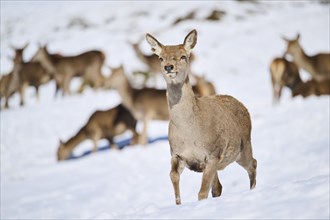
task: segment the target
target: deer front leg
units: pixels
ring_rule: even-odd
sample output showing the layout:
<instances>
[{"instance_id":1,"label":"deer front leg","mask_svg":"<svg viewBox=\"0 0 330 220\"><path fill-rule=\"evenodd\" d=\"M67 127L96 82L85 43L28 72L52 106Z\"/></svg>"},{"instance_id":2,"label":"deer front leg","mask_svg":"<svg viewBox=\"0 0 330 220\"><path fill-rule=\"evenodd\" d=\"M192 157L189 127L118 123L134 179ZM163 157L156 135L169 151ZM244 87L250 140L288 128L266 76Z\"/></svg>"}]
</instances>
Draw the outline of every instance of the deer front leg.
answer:
<instances>
[{"instance_id":1,"label":"deer front leg","mask_svg":"<svg viewBox=\"0 0 330 220\"><path fill-rule=\"evenodd\" d=\"M148 142L147 132L148 130L149 117L148 116L144 116L143 123L143 129L142 133L139 138L140 140L139 139L140 144L145 146Z\"/></svg>"},{"instance_id":2,"label":"deer front leg","mask_svg":"<svg viewBox=\"0 0 330 220\"><path fill-rule=\"evenodd\" d=\"M219 180L218 175L216 170L215 175L213 182L212 191L212 196L215 197L219 197L221 195L222 191L222 186Z\"/></svg>"},{"instance_id":3,"label":"deer front leg","mask_svg":"<svg viewBox=\"0 0 330 220\"><path fill-rule=\"evenodd\" d=\"M216 168L216 160L214 159L207 161L206 166L203 172L202 182L200 190L198 196L198 200L206 199L208 196L208 194L212 185L213 185L213 181L217 171Z\"/></svg>"},{"instance_id":4,"label":"deer front leg","mask_svg":"<svg viewBox=\"0 0 330 220\"><path fill-rule=\"evenodd\" d=\"M181 204L180 192L179 185L180 180L180 176L184 168L183 164L182 163L177 155L173 155L171 161L171 168L170 177L173 185L175 196L176 204L179 205Z\"/></svg>"}]
</instances>

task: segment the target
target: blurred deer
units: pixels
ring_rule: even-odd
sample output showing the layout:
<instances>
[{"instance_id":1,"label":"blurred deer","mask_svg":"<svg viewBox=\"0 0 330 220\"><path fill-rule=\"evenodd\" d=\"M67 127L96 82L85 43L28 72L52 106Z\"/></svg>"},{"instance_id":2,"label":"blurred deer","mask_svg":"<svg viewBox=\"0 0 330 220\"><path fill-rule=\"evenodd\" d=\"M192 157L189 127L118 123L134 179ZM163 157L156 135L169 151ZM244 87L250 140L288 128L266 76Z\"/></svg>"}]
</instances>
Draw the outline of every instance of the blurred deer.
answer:
<instances>
[{"instance_id":1,"label":"blurred deer","mask_svg":"<svg viewBox=\"0 0 330 220\"><path fill-rule=\"evenodd\" d=\"M85 86L85 85L89 85L93 88L97 88L101 87L104 80L105 79L101 72L101 69L104 63L105 59L105 55L103 52L94 50L83 53L76 56L64 56L57 54L50 54L48 51L47 46L43 46L45 47L40 47L32 59L33 61L37 61L41 62L44 67L53 74L56 81L56 95L59 89L63 90L63 95L71 94L69 89L71 81L75 76L81 77L83 81L78 92L82 92Z\"/></svg>"},{"instance_id":2,"label":"blurred deer","mask_svg":"<svg viewBox=\"0 0 330 220\"><path fill-rule=\"evenodd\" d=\"M32 86L35 88L37 97L39 100L39 86L46 83L50 81L51 77L46 69L42 66L40 62L23 62L23 54L24 50L27 46L27 44L22 48L13 48L15 51L15 56L13 60L14 64L13 71L5 77L3 84L5 84L4 87L5 107L8 108L9 106L9 97L16 92L19 92L20 96L20 105L24 105L25 101L25 91L28 86Z\"/></svg>"},{"instance_id":3,"label":"blurred deer","mask_svg":"<svg viewBox=\"0 0 330 220\"><path fill-rule=\"evenodd\" d=\"M138 134L136 131L136 127L137 121L130 112L121 104L113 108L105 111L97 111L92 114L85 125L79 130L77 134L72 137L66 142L60 141L57 153L57 158L59 161L68 159L72 153L75 148L82 142L88 139L93 140L93 152L97 152L97 142L102 139L107 139L111 147L114 148L118 147L113 140L114 137L123 133L129 130L132 132L133 136L131 144L137 144Z\"/></svg>"},{"instance_id":4,"label":"blurred deer","mask_svg":"<svg viewBox=\"0 0 330 220\"><path fill-rule=\"evenodd\" d=\"M285 54L289 54L293 57L293 61L298 67L303 69L311 74L312 78L319 82L330 79L330 54L328 53L321 53L311 56L307 55L304 51L299 42L300 34L298 34L296 38L292 40L290 40L284 37L283 38L287 43L287 48Z\"/></svg>"},{"instance_id":5,"label":"blurred deer","mask_svg":"<svg viewBox=\"0 0 330 220\"><path fill-rule=\"evenodd\" d=\"M194 29L185 38L183 44L165 46L148 33L146 39L154 53L160 58L163 77L167 85L167 95L169 106L170 115L169 132L169 141L171 153L171 167L170 176L174 190L176 204L181 204L180 191L179 187L180 175L185 167L197 172L203 172L202 182L198 197L199 200L206 199L212 187L212 197L217 197L221 195L222 187L218 177L217 170L222 170L230 164L235 161L247 171L250 181L250 189L254 188L256 184L256 173L257 161L253 158L251 140L251 121L249 113L242 103L230 96L224 95L208 96L198 97L194 95L189 79L190 71L189 59L192 50L195 46L197 42L197 33Z\"/></svg>"},{"instance_id":6,"label":"blurred deer","mask_svg":"<svg viewBox=\"0 0 330 220\"><path fill-rule=\"evenodd\" d=\"M270 70L273 89L273 103L277 103L281 96L281 91L284 86L290 88L293 97L300 95L306 97L312 95L317 95L315 96L330 94L330 80L324 80L320 82L313 79L306 82L303 82L299 74L298 67L294 63L289 61L282 57L283 58L276 58L271 62L270 66Z\"/></svg>"}]
</instances>

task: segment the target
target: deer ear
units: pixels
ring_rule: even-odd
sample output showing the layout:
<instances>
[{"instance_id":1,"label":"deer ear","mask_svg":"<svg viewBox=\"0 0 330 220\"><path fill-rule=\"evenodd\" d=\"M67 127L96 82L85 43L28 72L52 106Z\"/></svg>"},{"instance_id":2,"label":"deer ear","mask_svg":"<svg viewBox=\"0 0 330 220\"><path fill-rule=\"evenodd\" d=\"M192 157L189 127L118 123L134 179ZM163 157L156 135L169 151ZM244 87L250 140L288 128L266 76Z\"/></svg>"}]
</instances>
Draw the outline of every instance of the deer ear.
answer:
<instances>
[{"instance_id":1,"label":"deer ear","mask_svg":"<svg viewBox=\"0 0 330 220\"><path fill-rule=\"evenodd\" d=\"M190 52L195 46L197 42L197 32L195 29L193 30L186 36L184 40L184 44L183 44L186 51Z\"/></svg>"},{"instance_id":2,"label":"deer ear","mask_svg":"<svg viewBox=\"0 0 330 220\"><path fill-rule=\"evenodd\" d=\"M59 143L61 145L65 144L64 143L60 138Z\"/></svg>"},{"instance_id":3,"label":"deer ear","mask_svg":"<svg viewBox=\"0 0 330 220\"><path fill-rule=\"evenodd\" d=\"M297 33L296 41L297 39L298 41L300 37L300 33Z\"/></svg>"},{"instance_id":4,"label":"deer ear","mask_svg":"<svg viewBox=\"0 0 330 220\"><path fill-rule=\"evenodd\" d=\"M162 52L163 45L156 40L153 36L147 33L146 35L146 39L148 43L151 47L153 52L154 53L159 56L160 56L161 50Z\"/></svg>"}]
</instances>

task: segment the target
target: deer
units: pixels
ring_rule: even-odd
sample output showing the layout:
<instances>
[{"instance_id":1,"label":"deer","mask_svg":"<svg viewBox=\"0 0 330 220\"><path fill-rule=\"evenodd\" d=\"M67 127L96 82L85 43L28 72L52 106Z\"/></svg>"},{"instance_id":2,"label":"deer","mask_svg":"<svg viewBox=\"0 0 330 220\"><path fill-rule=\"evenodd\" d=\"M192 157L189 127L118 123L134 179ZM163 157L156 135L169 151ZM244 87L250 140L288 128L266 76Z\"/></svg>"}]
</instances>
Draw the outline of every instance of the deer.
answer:
<instances>
[{"instance_id":1,"label":"deer","mask_svg":"<svg viewBox=\"0 0 330 220\"><path fill-rule=\"evenodd\" d=\"M102 139L106 139L110 142L110 147L115 149L119 147L116 144L113 139L114 137L123 133L130 130L133 135L132 139L130 144L136 144L139 135L136 131L136 127L137 121L133 116L128 109L121 104L119 105L115 107L108 110L103 111L99 110L94 112L89 118L86 124L72 137L65 142L64 143L61 139L59 145L57 152L57 157L58 161L65 160L69 158L73 151L79 144L88 139L93 140L93 152L95 153L97 150L97 142Z\"/></svg>"},{"instance_id":2,"label":"deer","mask_svg":"<svg viewBox=\"0 0 330 220\"><path fill-rule=\"evenodd\" d=\"M105 78L102 74L101 70L105 60L105 55L103 52L95 50L85 52L75 56L64 56L57 54L51 54L48 52L47 45L41 46L31 60L41 62L46 69L53 74L56 81L56 94L58 93L59 89L63 90L63 96L67 95L71 93L69 89L70 83L73 77L77 76L82 77L83 81L80 87L79 92L83 91L85 86L89 85L93 88L97 88L101 87L103 82Z\"/></svg>"},{"instance_id":3,"label":"deer","mask_svg":"<svg viewBox=\"0 0 330 220\"><path fill-rule=\"evenodd\" d=\"M39 87L44 84L50 81L51 77L46 69L42 66L40 62L23 62L23 53L24 49L29 45L27 44L22 48L17 48L19 49L14 48L15 50L15 56L13 60L14 64L13 71L7 75L3 82L4 86L5 108L9 108L9 97L15 93L15 92L19 92L20 98L20 105L23 106L25 102L25 96L24 98L25 91L28 86L32 86L35 88L36 92L37 99L39 99Z\"/></svg>"},{"instance_id":4,"label":"deer","mask_svg":"<svg viewBox=\"0 0 330 220\"><path fill-rule=\"evenodd\" d=\"M300 78L299 70L296 64L292 62L287 60L283 57L278 57L273 59L270 65L270 69L273 91L273 102L274 104L278 103L281 96L281 91L284 86L290 88L292 97L300 95L305 98L311 95L315 95L318 96L323 95L330 94L330 80L324 80L320 82L313 79L306 82L302 81L301 76Z\"/></svg>"},{"instance_id":5,"label":"deer","mask_svg":"<svg viewBox=\"0 0 330 220\"><path fill-rule=\"evenodd\" d=\"M194 28L185 38L183 44L173 45L163 45L154 37L147 32L146 39L154 54L158 56L161 62L162 75L167 85L167 97L170 119L168 132L171 157L171 165L170 178L174 189L175 201L177 205L181 204L180 189L179 184L180 180L180 176L185 167L193 171L203 173L201 186L198 195L198 200L207 199L211 187L213 197L219 197L222 192L222 186L219 180L217 171L223 169L235 161L247 171L250 181L250 190L256 187L256 176L257 160L253 158L251 139L251 131L252 127L250 115L246 107L239 101L233 97L228 95L198 96L194 95L189 79L190 70L189 59L192 50L195 46L197 42L197 32Z\"/></svg>"},{"instance_id":6,"label":"deer","mask_svg":"<svg viewBox=\"0 0 330 220\"><path fill-rule=\"evenodd\" d=\"M328 53L321 53L314 55L311 56L307 55L301 46L299 42L300 36L299 32L296 38L291 40L288 39L282 36L283 40L287 42L287 48L285 52L285 55L291 55L293 59L293 61L298 67L303 69L309 73L311 74L312 78L319 82L330 79L330 54Z\"/></svg>"}]
</instances>

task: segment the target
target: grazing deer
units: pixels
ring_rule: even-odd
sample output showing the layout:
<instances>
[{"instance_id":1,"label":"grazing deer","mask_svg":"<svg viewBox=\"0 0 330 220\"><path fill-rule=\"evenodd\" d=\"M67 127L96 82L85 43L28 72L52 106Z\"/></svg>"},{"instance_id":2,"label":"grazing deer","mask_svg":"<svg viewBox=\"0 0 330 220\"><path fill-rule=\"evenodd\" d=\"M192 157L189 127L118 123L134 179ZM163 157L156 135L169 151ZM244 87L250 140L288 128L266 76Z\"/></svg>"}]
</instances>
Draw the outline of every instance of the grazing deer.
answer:
<instances>
[{"instance_id":1,"label":"grazing deer","mask_svg":"<svg viewBox=\"0 0 330 220\"><path fill-rule=\"evenodd\" d=\"M281 96L281 92L283 87L285 86L291 89L292 97L300 95L306 97L312 95L317 95L317 96L321 95L330 94L330 80L325 80L318 82L313 79L306 82L303 82L300 77L298 67L292 62L288 61L284 58L276 58L271 62L270 69L273 88L273 102L276 103L278 102Z\"/></svg>"},{"instance_id":2,"label":"grazing deer","mask_svg":"<svg viewBox=\"0 0 330 220\"><path fill-rule=\"evenodd\" d=\"M166 90L161 90L152 88L148 88L136 89L131 86L125 74L123 66L112 69L112 73L107 80L110 88L117 90L122 99L123 105L128 108L137 119L143 121L143 131L140 137L140 144L146 145L147 141L147 130L150 120L168 120L169 116L166 97Z\"/></svg>"},{"instance_id":3,"label":"grazing deer","mask_svg":"<svg viewBox=\"0 0 330 220\"><path fill-rule=\"evenodd\" d=\"M285 54L288 54L292 56L294 62L298 67L303 69L311 74L312 78L319 82L330 79L330 54L328 53L321 53L311 56L307 55L302 48L299 43L300 34L298 34L296 38L297 39L289 40L284 37L283 38L287 43L287 48Z\"/></svg>"},{"instance_id":4,"label":"grazing deer","mask_svg":"<svg viewBox=\"0 0 330 220\"><path fill-rule=\"evenodd\" d=\"M4 89L5 103L5 107L8 108L9 106L9 97L16 92L19 92L20 96L20 106L24 105L25 101L24 95L25 93L25 89L29 86L33 86L36 90L36 95L39 100L39 86L46 83L50 81L51 77L46 69L42 66L40 62L23 62L23 52L27 45L22 48L15 49L15 56L13 60L14 64L13 71L6 78L4 84L7 80L7 84Z\"/></svg>"},{"instance_id":5,"label":"grazing deer","mask_svg":"<svg viewBox=\"0 0 330 220\"><path fill-rule=\"evenodd\" d=\"M93 152L97 152L97 142L101 139L107 139L112 147L117 147L113 140L114 137L123 133L129 129L133 134L131 145L137 143L138 133L135 131L137 122L133 115L121 104L111 109L106 111L97 111L92 114L89 119L87 123L80 129L76 135L71 138L65 143L61 141L57 152L57 158L59 161L68 159L72 153L75 148L82 142L88 139L92 140L94 145L93 148Z\"/></svg>"},{"instance_id":6,"label":"grazing deer","mask_svg":"<svg viewBox=\"0 0 330 220\"><path fill-rule=\"evenodd\" d=\"M63 89L63 95L66 95L70 93L69 87L71 81L73 77L78 76L82 77L83 82L79 90L79 93L83 91L85 85L89 85L94 88L98 88L101 87L104 80L105 79L101 72L101 69L104 63L105 59L105 54L100 51L90 51L80 54L76 56L63 56L56 54L49 54L46 46L38 48L39 49L32 59L34 61L39 61L49 72L53 73L57 86L56 95L59 89Z\"/></svg>"},{"instance_id":7,"label":"grazing deer","mask_svg":"<svg viewBox=\"0 0 330 220\"><path fill-rule=\"evenodd\" d=\"M183 44L177 45L164 46L160 43L150 34L146 34L146 39L155 54L159 56L161 63L162 74L167 84L167 95L170 115L169 132L169 141L171 152L171 169L170 176L174 189L176 204L181 204L180 191L179 187L180 175L185 167L197 172L203 172L202 183L198 196L198 200L207 199L211 187L213 197L221 196L222 188L218 177L217 170L222 170L231 163L235 161L247 171L250 179L250 189L254 188L256 184L256 174L257 160L253 159L251 140L251 120L248 110L239 101L232 97L227 95L219 95L198 97L194 95L189 79L190 70L189 59L192 50L196 44L197 38L197 33L194 29L185 38Z\"/></svg>"}]
</instances>

